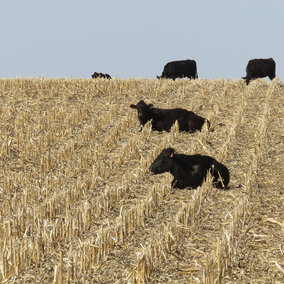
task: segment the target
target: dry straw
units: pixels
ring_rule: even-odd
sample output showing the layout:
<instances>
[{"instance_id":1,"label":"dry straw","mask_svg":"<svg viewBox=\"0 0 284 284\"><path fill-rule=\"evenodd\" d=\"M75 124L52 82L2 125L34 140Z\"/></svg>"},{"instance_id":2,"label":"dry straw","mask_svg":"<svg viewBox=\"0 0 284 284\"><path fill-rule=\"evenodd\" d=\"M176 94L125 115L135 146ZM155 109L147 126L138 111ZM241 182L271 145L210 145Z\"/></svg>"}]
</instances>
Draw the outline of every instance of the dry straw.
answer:
<instances>
[{"instance_id":1,"label":"dry straw","mask_svg":"<svg viewBox=\"0 0 284 284\"><path fill-rule=\"evenodd\" d=\"M153 177L149 175L148 167L156 156L163 148L171 146L184 153L204 153L212 155L226 163L229 151L234 145L245 110L248 98L253 97L253 85L244 93L245 85L242 81L206 80L182 80L175 82L168 80L97 80L69 79L48 80L44 78L32 79L14 79L0 80L1 107L0 112L0 202L0 281L31 282L42 281L47 283L104 282L147 283L155 272L171 259L183 264L184 260L175 250L187 236L187 232L200 224L199 218L209 196L213 189L210 175L203 185L194 191L173 192L170 186L172 177L168 174ZM228 266L234 259L236 253L235 242L240 234L249 212L250 200L240 199L235 202L234 210L230 211L232 217L231 224L216 241L216 250L205 256L207 262L195 267L182 267L185 275L189 273L188 281L216 281L222 278ZM209 119L211 123L210 130L205 126L202 131L194 134L180 133L176 123L169 134L152 132L150 123L140 132L136 113L130 110L129 105L142 99L159 107L185 107ZM260 143L256 144L244 184L247 191L252 182L263 148L273 89L268 92L256 134ZM219 128L224 112L230 122ZM232 107L231 114L223 106ZM209 141L215 141L211 147Z\"/></svg>"}]
</instances>

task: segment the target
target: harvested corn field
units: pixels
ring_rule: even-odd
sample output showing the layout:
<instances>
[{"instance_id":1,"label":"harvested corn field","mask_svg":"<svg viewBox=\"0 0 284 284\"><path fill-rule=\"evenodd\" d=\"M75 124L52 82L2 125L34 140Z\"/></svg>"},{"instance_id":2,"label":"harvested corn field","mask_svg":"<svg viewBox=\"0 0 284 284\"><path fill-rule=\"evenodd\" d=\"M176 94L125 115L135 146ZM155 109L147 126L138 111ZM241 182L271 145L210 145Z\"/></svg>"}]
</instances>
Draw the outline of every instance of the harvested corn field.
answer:
<instances>
[{"instance_id":1,"label":"harvested corn field","mask_svg":"<svg viewBox=\"0 0 284 284\"><path fill-rule=\"evenodd\" d=\"M0 281L15 283L236 283L284 283L284 85L276 78L270 83L262 79L252 82L248 87L243 80L180 80L176 82L169 80L144 80L64 79L51 80L39 79L0 79ZM175 190L171 188L172 176L168 173L153 176L147 168L162 149L171 146L179 153L190 154L200 153L214 157L229 168L231 177L228 190L215 189L209 176L204 184L195 190ZM211 126L193 134L179 132L177 124L172 127L171 132L154 132L148 123L141 132L137 114L128 106L141 100L161 108L183 107L209 119Z\"/></svg>"}]
</instances>

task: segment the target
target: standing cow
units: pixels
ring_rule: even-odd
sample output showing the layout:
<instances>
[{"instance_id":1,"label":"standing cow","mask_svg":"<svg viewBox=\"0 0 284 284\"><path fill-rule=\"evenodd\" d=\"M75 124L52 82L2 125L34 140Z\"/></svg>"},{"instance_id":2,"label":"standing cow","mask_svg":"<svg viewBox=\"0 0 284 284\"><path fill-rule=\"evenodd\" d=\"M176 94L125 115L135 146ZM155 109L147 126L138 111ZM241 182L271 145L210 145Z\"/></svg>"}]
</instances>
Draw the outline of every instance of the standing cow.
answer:
<instances>
[{"instance_id":1,"label":"standing cow","mask_svg":"<svg viewBox=\"0 0 284 284\"><path fill-rule=\"evenodd\" d=\"M175 122L178 121L180 131L186 131L191 133L201 129L206 120L209 129L210 124L208 120L195 114L194 112L186 110L181 108L169 109L165 109L153 108L153 104L146 104L142 99L137 105L131 104L130 107L137 110L138 114L138 118L141 125L141 129L147 122L151 120L152 125L152 129L158 131L169 131Z\"/></svg>"},{"instance_id":2,"label":"standing cow","mask_svg":"<svg viewBox=\"0 0 284 284\"><path fill-rule=\"evenodd\" d=\"M174 61L167 63L164 67L164 69L161 76L157 76L158 79L163 78L169 78L174 80L177 78L182 78L186 77L190 79L193 78L193 79L197 79L198 78L196 61L194 60L182 60L180 61Z\"/></svg>"},{"instance_id":3,"label":"standing cow","mask_svg":"<svg viewBox=\"0 0 284 284\"><path fill-rule=\"evenodd\" d=\"M275 73L276 65L275 61L271 58L267 58L269 59L253 59L248 62L246 69L246 77L241 77L246 80L246 84L248 85L251 79L263 78L267 76L268 76L271 80L275 78Z\"/></svg>"},{"instance_id":4,"label":"standing cow","mask_svg":"<svg viewBox=\"0 0 284 284\"><path fill-rule=\"evenodd\" d=\"M174 177L171 184L173 188L178 188L182 189L187 187L195 189L203 183L206 178L206 175L209 170L213 178L213 185L219 188L226 188L229 182L230 176L228 168L224 165L213 158L209 156L197 154L193 155L177 154L173 148L166 148L160 153L154 161L149 168L154 174L159 174L167 172L170 172Z\"/></svg>"},{"instance_id":5,"label":"standing cow","mask_svg":"<svg viewBox=\"0 0 284 284\"><path fill-rule=\"evenodd\" d=\"M95 71L91 77L94 79L96 78L100 78L111 79L111 76L108 74L100 73L96 72Z\"/></svg>"}]
</instances>

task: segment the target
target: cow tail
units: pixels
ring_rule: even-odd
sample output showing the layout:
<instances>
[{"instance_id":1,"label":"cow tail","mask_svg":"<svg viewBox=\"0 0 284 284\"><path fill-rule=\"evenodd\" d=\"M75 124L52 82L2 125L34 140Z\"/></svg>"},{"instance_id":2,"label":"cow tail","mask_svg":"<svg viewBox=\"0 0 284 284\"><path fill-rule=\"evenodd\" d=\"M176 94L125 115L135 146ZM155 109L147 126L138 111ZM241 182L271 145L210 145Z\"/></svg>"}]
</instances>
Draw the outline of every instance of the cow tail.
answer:
<instances>
[{"instance_id":1,"label":"cow tail","mask_svg":"<svg viewBox=\"0 0 284 284\"><path fill-rule=\"evenodd\" d=\"M198 75L197 70L195 74L195 79L198 79Z\"/></svg>"}]
</instances>

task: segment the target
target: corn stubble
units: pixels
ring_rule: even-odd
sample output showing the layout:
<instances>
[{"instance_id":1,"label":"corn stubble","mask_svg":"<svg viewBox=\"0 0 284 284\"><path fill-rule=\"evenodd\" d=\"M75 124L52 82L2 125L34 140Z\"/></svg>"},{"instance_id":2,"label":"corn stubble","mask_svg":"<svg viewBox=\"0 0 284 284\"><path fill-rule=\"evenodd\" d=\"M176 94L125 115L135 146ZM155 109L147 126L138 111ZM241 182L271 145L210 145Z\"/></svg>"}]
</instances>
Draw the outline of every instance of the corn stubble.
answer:
<instances>
[{"instance_id":1,"label":"corn stubble","mask_svg":"<svg viewBox=\"0 0 284 284\"><path fill-rule=\"evenodd\" d=\"M274 93L279 91L280 85L276 78L269 86L264 80L257 80L247 88L242 80L182 80L175 82L168 80L104 80L64 79L52 80L40 79L10 79L0 80L1 109L0 118L0 176L1 180L0 191L0 277L0 281L60 283L87 282L138 283L157 282L164 278L162 267L167 267L167 263L174 264L176 268L171 279L171 271L167 273L169 281L181 283L221 283L237 252L238 239L244 235L244 227L248 222L257 188L253 186L259 160L262 156L268 119L271 114L270 104ZM194 191L187 190L175 191L169 186L172 178L170 174L151 176L147 168L159 152L165 147L173 146L179 152L190 154L198 153L212 155L229 167L231 174L235 169L227 158L235 147L242 119L246 114L246 106L251 97L256 97L259 89L266 89L266 93L255 131L255 144L247 161L240 161L249 165L242 174L243 193L236 198L233 190L220 192L230 201L230 206L223 205L224 211L222 216L232 216L220 229L217 224L207 250L198 251L199 241L190 241L190 237L200 224L208 222L202 213L215 190L212 186L212 180L209 174L203 185ZM192 134L180 133L177 122L168 133L153 132L149 123L139 132L139 124L135 113L130 110L129 105L142 99L159 107L185 107L209 119L213 132L204 125L202 131ZM191 250L191 245L196 246L196 255L192 252L193 261L189 264L184 258L179 248L186 238L188 246L186 250ZM239 183L232 174L231 190Z\"/></svg>"}]
</instances>

